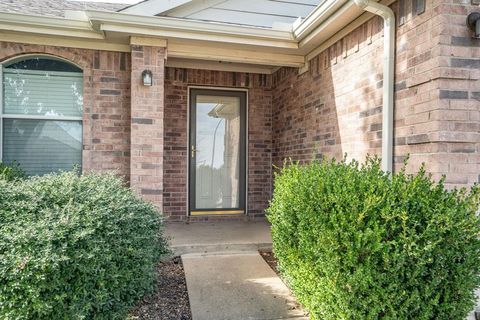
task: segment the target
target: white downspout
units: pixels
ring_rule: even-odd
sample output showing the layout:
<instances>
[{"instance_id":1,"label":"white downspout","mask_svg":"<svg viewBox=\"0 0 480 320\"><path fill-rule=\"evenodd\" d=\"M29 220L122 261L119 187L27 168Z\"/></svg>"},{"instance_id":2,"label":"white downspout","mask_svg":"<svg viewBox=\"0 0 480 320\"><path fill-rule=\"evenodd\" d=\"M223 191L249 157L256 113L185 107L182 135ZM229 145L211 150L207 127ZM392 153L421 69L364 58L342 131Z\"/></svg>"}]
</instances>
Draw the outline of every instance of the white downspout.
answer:
<instances>
[{"instance_id":1,"label":"white downspout","mask_svg":"<svg viewBox=\"0 0 480 320\"><path fill-rule=\"evenodd\" d=\"M395 17L394 13L389 7L372 0L353 0L356 5L365 10L382 17L384 21L384 41L383 74L383 106L382 113L383 117L382 128L382 170L389 172L393 172L393 133L394 125L393 121L394 89L394 72L395 50Z\"/></svg>"}]
</instances>

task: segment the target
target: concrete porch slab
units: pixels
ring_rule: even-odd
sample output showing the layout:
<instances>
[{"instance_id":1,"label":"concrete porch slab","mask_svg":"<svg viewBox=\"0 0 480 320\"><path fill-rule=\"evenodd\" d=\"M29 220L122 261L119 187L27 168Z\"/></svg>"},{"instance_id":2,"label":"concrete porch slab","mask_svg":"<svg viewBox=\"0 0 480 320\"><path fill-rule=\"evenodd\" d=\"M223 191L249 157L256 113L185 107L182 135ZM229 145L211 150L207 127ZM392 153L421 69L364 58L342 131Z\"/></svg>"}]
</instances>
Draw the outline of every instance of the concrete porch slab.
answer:
<instances>
[{"instance_id":1,"label":"concrete porch slab","mask_svg":"<svg viewBox=\"0 0 480 320\"><path fill-rule=\"evenodd\" d=\"M170 245L175 255L180 255L189 253L228 252L267 250L271 249L272 243L270 231L270 224L265 220L257 221L228 221L201 223L170 223L166 224L165 234L169 239Z\"/></svg>"},{"instance_id":2,"label":"concrete porch slab","mask_svg":"<svg viewBox=\"0 0 480 320\"><path fill-rule=\"evenodd\" d=\"M280 319L307 319L301 309L297 308L295 301L287 287L257 252L233 254L188 254L182 256L193 320L241 320L249 319L253 320Z\"/></svg>"}]
</instances>

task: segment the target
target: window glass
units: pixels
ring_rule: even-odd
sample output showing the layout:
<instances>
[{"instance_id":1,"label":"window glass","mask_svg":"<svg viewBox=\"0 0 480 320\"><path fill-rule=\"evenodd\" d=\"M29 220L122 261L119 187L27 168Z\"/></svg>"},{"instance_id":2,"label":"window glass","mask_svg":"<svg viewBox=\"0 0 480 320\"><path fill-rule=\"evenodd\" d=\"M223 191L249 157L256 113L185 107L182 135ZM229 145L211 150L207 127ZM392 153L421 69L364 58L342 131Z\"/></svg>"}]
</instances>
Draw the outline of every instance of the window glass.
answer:
<instances>
[{"instance_id":1,"label":"window glass","mask_svg":"<svg viewBox=\"0 0 480 320\"><path fill-rule=\"evenodd\" d=\"M27 70L55 71L62 71L67 72L82 73L82 70L74 65L66 62L62 60L51 57L34 57L21 60L10 64L5 67L6 69Z\"/></svg>"},{"instance_id":2,"label":"window glass","mask_svg":"<svg viewBox=\"0 0 480 320\"><path fill-rule=\"evenodd\" d=\"M42 71L18 70L4 70L4 114L11 114L35 115L56 116L81 116L83 103L83 79L82 74L68 74L56 72Z\"/></svg>"},{"instance_id":3,"label":"window glass","mask_svg":"<svg viewBox=\"0 0 480 320\"><path fill-rule=\"evenodd\" d=\"M195 208L200 209L229 208L238 208L240 204L239 194L240 182L240 149L241 103L239 97L196 95L196 124L195 161L196 165L195 172Z\"/></svg>"},{"instance_id":4,"label":"window glass","mask_svg":"<svg viewBox=\"0 0 480 320\"><path fill-rule=\"evenodd\" d=\"M3 158L6 163L11 163L15 161L30 175L44 174L60 170L70 170L75 166L81 164L82 137L82 123L78 121L34 120L13 119L4 119L3 126Z\"/></svg>"}]
</instances>

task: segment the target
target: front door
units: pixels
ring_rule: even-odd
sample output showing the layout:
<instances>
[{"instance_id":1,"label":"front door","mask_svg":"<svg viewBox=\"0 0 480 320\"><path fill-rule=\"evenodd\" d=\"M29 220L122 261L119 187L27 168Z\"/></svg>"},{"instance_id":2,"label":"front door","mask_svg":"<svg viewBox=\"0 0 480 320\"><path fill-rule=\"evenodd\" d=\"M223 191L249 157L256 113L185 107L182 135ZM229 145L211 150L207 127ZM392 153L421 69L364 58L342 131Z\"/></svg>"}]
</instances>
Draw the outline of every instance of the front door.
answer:
<instances>
[{"instance_id":1,"label":"front door","mask_svg":"<svg viewBox=\"0 0 480 320\"><path fill-rule=\"evenodd\" d=\"M189 157L189 209L191 215L222 215L245 214L246 142L246 93L242 91L236 91L201 89L190 89L190 134Z\"/></svg>"}]
</instances>

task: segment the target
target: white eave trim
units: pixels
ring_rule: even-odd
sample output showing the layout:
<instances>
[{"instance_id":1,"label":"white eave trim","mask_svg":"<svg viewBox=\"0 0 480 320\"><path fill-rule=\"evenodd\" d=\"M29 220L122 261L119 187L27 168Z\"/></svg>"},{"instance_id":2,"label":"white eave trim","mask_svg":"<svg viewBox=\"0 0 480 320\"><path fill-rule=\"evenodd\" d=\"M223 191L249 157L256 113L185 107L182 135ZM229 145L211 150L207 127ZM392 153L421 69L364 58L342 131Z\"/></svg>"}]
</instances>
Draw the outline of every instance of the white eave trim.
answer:
<instances>
[{"instance_id":1,"label":"white eave trim","mask_svg":"<svg viewBox=\"0 0 480 320\"><path fill-rule=\"evenodd\" d=\"M190 20L166 17L149 17L112 12L92 11L71 11L66 13L66 18L37 16L13 13L0 13L0 31L42 35L102 40L106 41L105 32L119 33L129 36L146 36L162 38L174 38L188 40L196 40L252 46L277 48L294 50L299 47L291 32L264 28L233 25L229 24Z\"/></svg>"},{"instance_id":2,"label":"white eave trim","mask_svg":"<svg viewBox=\"0 0 480 320\"><path fill-rule=\"evenodd\" d=\"M34 24L39 26L64 28L79 29L81 28L86 29L90 28L88 21L72 20L68 20L64 18L56 17L49 17L43 16L22 14L16 13L6 13L0 12L0 18L2 22L14 23L19 24L23 23L28 24Z\"/></svg>"},{"instance_id":3,"label":"white eave trim","mask_svg":"<svg viewBox=\"0 0 480 320\"><path fill-rule=\"evenodd\" d=\"M94 39L104 39L104 35L100 32L94 30L88 21L75 20L53 17L46 17L13 13L0 13L0 30L8 31L33 33L40 34L45 34L59 36L64 36Z\"/></svg>"},{"instance_id":4,"label":"white eave trim","mask_svg":"<svg viewBox=\"0 0 480 320\"><path fill-rule=\"evenodd\" d=\"M353 4L348 0L325 0L320 4L300 23L294 26L293 30L293 34L296 40L300 41L304 38L319 26L323 22L327 19L344 5L353 6Z\"/></svg>"},{"instance_id":5,"label":"white eave trim","mask_svg":"<svg viewBox=\"0 0 480 320\"><path fill-rule=\"evenodd\" d=\"M144 16L121 13L115 13L109 12L88 10L84 12L94 25L99 24L115 24L119 25L141 27L155 29L166 29L186 31L198 33L222 34L235 37L236 36L264 39L278 40L296 42L293 34L289 31L257 27L242 26L224 23L200 21L179 18L151 16Z\"/></svg>"}]
</instances>

